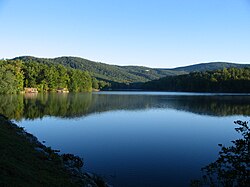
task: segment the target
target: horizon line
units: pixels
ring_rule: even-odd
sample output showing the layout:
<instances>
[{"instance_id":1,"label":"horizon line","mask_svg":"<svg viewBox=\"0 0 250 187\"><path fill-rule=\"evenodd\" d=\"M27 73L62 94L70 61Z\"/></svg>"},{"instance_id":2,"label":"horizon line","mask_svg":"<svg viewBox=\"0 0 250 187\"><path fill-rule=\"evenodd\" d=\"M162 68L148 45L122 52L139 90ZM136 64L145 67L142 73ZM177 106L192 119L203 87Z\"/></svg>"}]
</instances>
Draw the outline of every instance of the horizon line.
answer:
<instances>
[{"instance_id":1,"label":"horizon line","mask_svg":"<svg viewBox=\"0 0 250 187\"><path fill-rule=\"evenodd\" d=\"M174 67L157 67L147 66L139 64L126 64L121 65L105 62L93 60L79 56L66 55L49 57L40 56L24 55L19 55L21 56L17 56L10 58L6 58L4 57L0 58L0 60L11 60L16 58L25 57L43 58L44 59L53 59L66 57L77 58L85 59L86 60L97 63L101 63L109 65L121 66L125 67L127 66L131 66L144 67L154 69L173 69L185 67L196 65L204 64L217 63L224 63L237 64L250 65L250 63L248 62L239 62L225 61L221 60L207 61L199 62L187 65L182 65Z\"/></svg>"}]
</instances>

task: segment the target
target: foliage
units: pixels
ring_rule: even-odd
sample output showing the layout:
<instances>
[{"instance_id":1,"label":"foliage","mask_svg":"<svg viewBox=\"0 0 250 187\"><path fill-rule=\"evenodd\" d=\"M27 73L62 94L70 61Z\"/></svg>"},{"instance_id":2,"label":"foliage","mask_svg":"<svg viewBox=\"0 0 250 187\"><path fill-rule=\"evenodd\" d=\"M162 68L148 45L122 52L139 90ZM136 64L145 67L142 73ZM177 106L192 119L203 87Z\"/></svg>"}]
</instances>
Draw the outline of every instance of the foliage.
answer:
<instances>
[{"instance_id":1,"label":"foliage","mask_svg":"<svg viewBox=\"0 0 250 187\"><path fill-rule=\"evenodd\" d=\"M221 70L225 68L229 69L230 68L241 68L250 67L250 64L239 64L223 62L212 62L208 63L204 63L198 64L182 67L174 68L173 70L179 71L192 72L210 71Z\"/></svg>"},{"instance_id":2,"label":"foliage","mask_svg":"<svg viewBox=\"0 0 250 187\"><path fill-rule=\"evenodd\" d=\"M150 90L178 91L197 92L241 92L250 93L250 68L232 68L228 69L224 68L223 70L210 71L200 72L196 72L184 75L174 76L170 76L149 82L145 83L142 88Z\"/></svg>"},{"instance_id":3,"label":"foliage","mask_svg":"<svg viewBox=\"0 0 250 187\"><path fill-rule=\"evenodd\" d=\"M14 61L10 60L12 61L0 61L0 94L5 94L3 93L11 94L20 92L23 88L23 76L22 67L23 65L21 61L20 60Z\"/></svg>"},{"instance_id":4,"label":"foliage","mask_svg":"<svg viewBox=\"0 0 250 187\"><path fill-rule=\"evenodd\" d=\"M101 80L106 82L125 83L144 82L156 79L163 77L167 75L176 75L183 74L183 72L176 71L169 69L157 69L139 66L125 66L109 65L104 63L96 62L81 58L77 57L61 57L52 59L44 58L39 58L27 56L18 57L14 59L19 59L25 62L37 62L41 64L60 64L66 67L70 67L72 68L90 72L91 76L95 77L97 80Z\"/></svg>"},{"instance_id":5,"label":"foliage","mask_svg":"<svg viewBox=\"0 0 250 187\"><path fill-rule=\"evenodd\" d=\"M233 145L229 147L222 146L220 143L221 150L219 153L219 158L214 162L201 169L204 173L203 179L199 180L193 181L193 186L202 186L206 185L215 186L249 186L250 182L250 153L249 155L250 147L250 129L248 126L248 122L244 122L239 120L234 122L236 124L241 126L234 129L243 136L242 138L234 141L232 141Z\"/></svg>"},{"instance_id":6,"label":"foliage","mask_svg":"<svg viewBox=\"0 0 250 187\"><path fill-rule=\"evenodd\" d=\"M124 66L110 65L92 61L76 57L61 57L52 59L46 58L39 58L27 56L19 57L12 60L1 61L1 66L0 77L2 80L0 83L1 93L16 93L21 91L23 87L36 87L40 91L54 91L58 88L67 88L71 91L77 92L82 91L90 91L92 87L95 89L137 89L159 90L174 91L186 91L217 92L225 91L228 92L242 92L249 89L249 82L242 79L241 71L240 67L249 67L249 65L228 63L224 63L220 62L216 63L199 64L180 68L171 69L151 68L139 66ZM218 70L214 74L210 72L202 72L205 70ZM230 69L221 69L224 67L234 67L232 73ZM188 73L194 71L202 71L200 72ZM249 73L244 76L249 78Z\"/></svg>"},{"instance_id":7,"label":"foliage","mask_svg":"<svg viewBox=\"0 0 250 187\"><path fill-rule=\"evenodd\" d=\"M38 88L38 91L44 92L51 91L55 91L59 88L67 88L73 92L83 92L92 90L92 79L90 75L87 71L76 70L71 68L67 68L62 65L49 63L45 64L41 64L33 61L27 62L23 62L19 60L5 60L0 62L0 94L9 94L18 93L24 90L24 87L29 87ZM98 81L96 87L98 87Z\"/></svg>"},{"instance_id":8,"label":"foliage","mask_svg":"<svg viewBox=\"0 0 250 187\"><path fill-rule=\"evenodd\" d=\"M24 77L25 87L38 87L40 92L41 91L56 91L57 88L68 88L69 90L74 92L91 91L92 85L91 79L90 75L86 72L78 70L75 70L71 68L67 68L61 65L47 64L40 64L36 62L27 62L25 63L24 64Z\"/></svg>"},{"instance_id":9,"label":"foliage","mask_svg":"<svg viewBox=\"0 0 250 187\"><path fill-rule=\"evenodd\" d=\"M30 56L21 56L14 59L19 59L25 61L23 62L28 62L32 61L37 62L41 64L60 64L66 67L69 67L86 71L89 71L92 76L99 80L103 80L103 81L112 83L116 83L116 88L122 87L122 85L117 85L117 83L125 83L125 87L129 83L134 83L145 82L161 78L167 76L172 76L190 73L191 72L198 71L217 70L225 68L237 68L250 67L250 64L238 64L222 62L218 62L198 64L189 66L170 69L158 68L152 68L140 66L123 66L111 65L103 63L91 61L83 58L75 57L69 57L47 58L38 58Z\"/></svg>"}]
</instances>

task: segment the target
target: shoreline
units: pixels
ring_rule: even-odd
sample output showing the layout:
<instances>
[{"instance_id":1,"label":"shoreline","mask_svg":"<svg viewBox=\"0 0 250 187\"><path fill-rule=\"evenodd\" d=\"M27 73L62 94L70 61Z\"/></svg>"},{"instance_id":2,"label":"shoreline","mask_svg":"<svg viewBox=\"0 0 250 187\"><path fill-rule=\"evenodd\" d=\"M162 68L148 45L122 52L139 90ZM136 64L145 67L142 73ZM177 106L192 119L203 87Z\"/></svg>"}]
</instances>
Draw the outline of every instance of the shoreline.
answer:
<instances>
[{"instance_id":1,"label":"shoreline","mask_svg":"<svg viewBox=\"0 0 250 187\"><path fill-rule=\"evenodd\" d=\"M112 187L108 184L101 177L83 170L83 160L79 157L72 154L58 154L59 150L54 150L44 145L33 135L27 132L21 127L19 127L5 116L0 113L0 149L2 153L0 155L0 186L25 186L29 185L36 186L71 186L94 187Z\"/></svg>"}]
</instances>

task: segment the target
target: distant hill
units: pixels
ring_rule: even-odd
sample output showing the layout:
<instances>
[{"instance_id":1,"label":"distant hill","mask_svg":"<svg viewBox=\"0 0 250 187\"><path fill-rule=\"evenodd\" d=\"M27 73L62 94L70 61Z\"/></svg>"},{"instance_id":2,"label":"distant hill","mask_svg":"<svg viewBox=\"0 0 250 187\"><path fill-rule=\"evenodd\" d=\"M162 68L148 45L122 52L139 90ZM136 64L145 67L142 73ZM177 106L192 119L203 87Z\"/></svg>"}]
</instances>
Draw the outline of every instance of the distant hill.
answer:
<instances>
[{"instance_id":1,"label":"distant hill","mask_svg":"<svg viewBox=\"0 0 250 187\"><path fill-rule=\"evenodd\" d=\"M225 68L241 68L250 67L250 64L240 64L224 62L211 62L209 63L203 63L197 64L181 67L179 67L171 69L171 70L178 71L189 72L187 73L193 72L210 71L219 70Z\"/></svg>"},{"instance_id":2,"label":"distant hill","mask_svg":"<svg viewBox=\"0 0 250 187\"><path fill-rule=\"evenodd\" d=\"M69 57L47 58L40 58L29 56L24 56L20 57L13 58L15 59L19 59L25 62L34 61L40 63L49 64L51 63L64 65L64 66L82 70L89 71L91 75L100 80L109 81L107 82L128 83L145 82L161 78L167 76L172 76L186 74L192 72L208 71L217 70L225 68L233 68L231 67L237 68L250 67L250 64L239 64L223 62L215 62L198 64L170 69L164 68L152 68L141 66L125 66L111 65L103 63L97 62L78 57Z\"/></svg>"},{"instance_id":3,"label":"distant hill","mask_svg":"<svg viewBox=\"0 0 250 187\"><path fill-rule=\"evenodd\" d=\"M243 68L227 68L220 70L208 71L192 72L188 74L176 76L169 76L155 80L143 83L141 88L146 90L165 91L169 91L192 92L219 92L224 93L222 92L235 93L250 93L250 68L245 67Z\"/></svg>"},{"instance_id":4,"label":"distant hill","mask_svg":"<svg viewBox=\"0 0 250 187\"><path fill-rule=\"evenodd\" d=\"M105 63L96 62L81 58L77 57L69 57L47 58L39 58L28 56L18 57L13 59L19 59L25 62L34 61L40 63L48 64L52 63L57 64L61 64L67 67L88 71L97 79L106 81L111 82L125 83L144 82L156 79L167 76L184 74L185 72L167 69L156 69L140 66L122 66L105 64Z\"/></svg>"}]
</instances>

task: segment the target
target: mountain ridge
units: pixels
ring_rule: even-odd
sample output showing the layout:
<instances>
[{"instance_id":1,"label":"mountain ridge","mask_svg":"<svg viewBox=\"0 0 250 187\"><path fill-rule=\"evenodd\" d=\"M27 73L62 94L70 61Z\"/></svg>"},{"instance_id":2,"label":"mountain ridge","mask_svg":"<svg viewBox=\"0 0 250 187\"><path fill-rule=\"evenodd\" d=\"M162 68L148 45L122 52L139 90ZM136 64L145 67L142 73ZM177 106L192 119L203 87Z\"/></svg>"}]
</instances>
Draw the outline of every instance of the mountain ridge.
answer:
<instances>
[{"instance_id":1,"label":"mountain ridge","mask_svg":"<svg viewBox=\"0 0 250 187\"><path fill-rule=\"evenodd\" d=\"M79 57L65 56L53 58L39 58L31 56L21 56L12 59L17 60L18 59L27 62L34 61L40 63L49 64L51 63L56 64L60 64L64 66L85 71L89 71L93 77L97 78L97 79L106 81L111 82L124 83L126 84L140 82L145 82L161 78L167 76L172 76L186 74L197 71L208 71L217 70L225 68L239 68L250 67L250 64L241 64L225 62L214 62L202 63L185 66L178 67L174 68L152 68L144 66L138 66L130 65L126 66L106 64L106 63L92 61L84 58Z\"/></svg>"},{"instance_id":2,"label":"mountain ridge","mask_svg":"<svg viewBox=\"0 0 250 187\"><path fill-rule=\"evenodd\" d=\"M155 69L147 67L139 66L125 66L111 65L99 62L96 62L85 59L78 57L68 57L46 58L38 58L30 56L20 56L22 57L17 57L12 60L20 59L24 62L30 62L32 61L40 63L48 64L52 63L53 64L59 64L76 69L79 69L85 71L89 71L93 77L97 78L97 79L106 81L111 82L124 83L145 82L156 79L166 76L171 75L175 75L184 74L184 72L181 72L169 70L163 70Z\"/></svg>"},{"instance_id":3,"label":"mountain ridge","mask_svg":"<svg viewBox=\"0 0 250 187\"><path fill-rule=\"evenodd\" d=\"M210 62L194 64L190 65L184 66L173 68L172 69L172 70L183 71L191 72L200 71L211 71L226 68L239 68L250 67L250 64L241 64L230 62L224 62L218 61L216 62Z\"/></svg>"}]
</instances>

